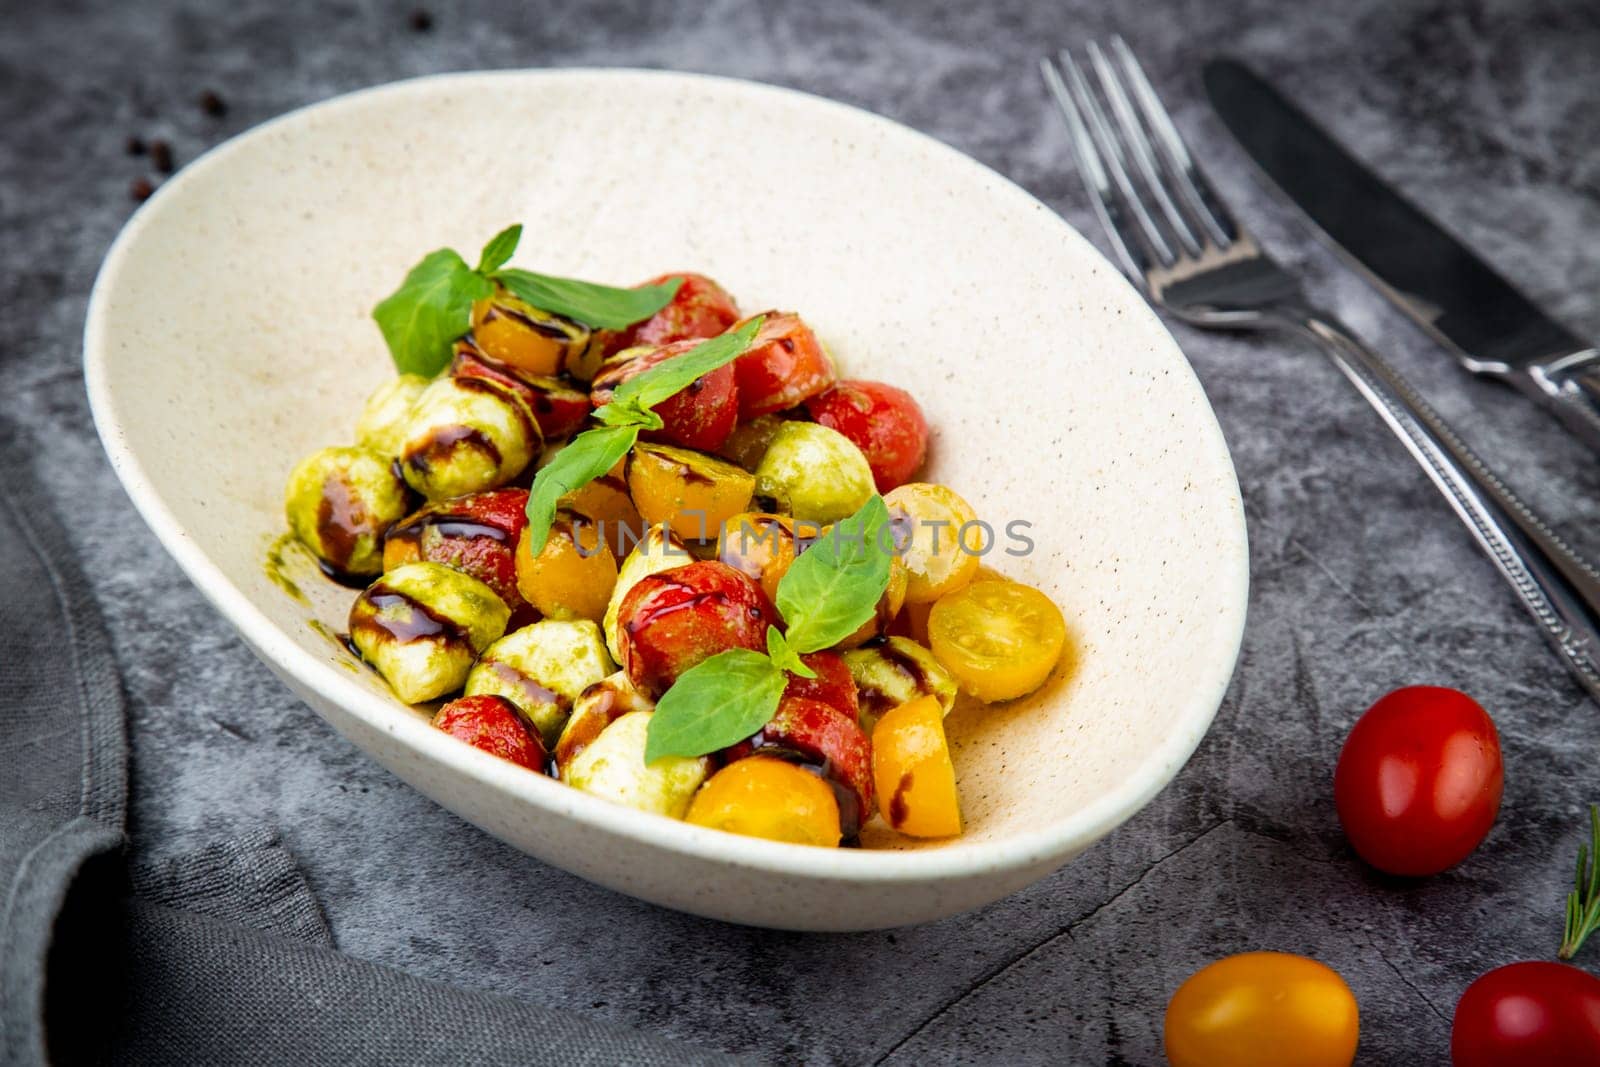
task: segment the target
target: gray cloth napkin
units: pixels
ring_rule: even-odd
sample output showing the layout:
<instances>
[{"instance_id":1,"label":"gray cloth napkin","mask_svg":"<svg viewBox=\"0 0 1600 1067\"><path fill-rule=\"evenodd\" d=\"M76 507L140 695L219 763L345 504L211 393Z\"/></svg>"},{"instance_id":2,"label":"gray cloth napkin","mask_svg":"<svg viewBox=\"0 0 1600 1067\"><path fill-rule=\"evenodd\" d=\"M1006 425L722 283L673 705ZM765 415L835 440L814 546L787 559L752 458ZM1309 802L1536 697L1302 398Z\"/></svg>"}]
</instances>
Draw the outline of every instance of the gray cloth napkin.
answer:
<instances>
[{"instance_id":1,"label":"gray cloth napkin","mask_svg":"<svg viewBox=\"0 0 1600 1067\"><path fill-rule=\"evenodd\" d=\"M300 1067L364 1064L673 1065L732 1061L729 1057L589 1018L419 978L338 953L311 890L274 834L265 830L202 847L156 866L126 856L123 827L127 787L125 710L111 652L94 601L42 494L10 472L0 473L0 1064L81 1063L293 1063ZM5 433L0 426L0 456L19 454Z\"/></svg>"}]
</instances>

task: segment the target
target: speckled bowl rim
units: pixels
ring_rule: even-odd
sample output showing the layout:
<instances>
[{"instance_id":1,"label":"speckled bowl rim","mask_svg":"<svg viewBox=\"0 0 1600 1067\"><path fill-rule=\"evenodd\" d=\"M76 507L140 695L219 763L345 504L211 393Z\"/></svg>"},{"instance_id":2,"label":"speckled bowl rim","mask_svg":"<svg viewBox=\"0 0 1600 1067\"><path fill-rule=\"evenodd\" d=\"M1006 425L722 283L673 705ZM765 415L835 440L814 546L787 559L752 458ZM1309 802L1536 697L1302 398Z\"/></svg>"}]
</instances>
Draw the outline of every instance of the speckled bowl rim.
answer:
<instances>
[{"instance_id":1,"label":"speckled bowl rim","mask_svg":"<svg viewBox=\"0 0 1600 1067\"><path fill-rule=\"evenodd\" d=\"M259 654L305 685L409 748L486 788L501 791L551 815L574 818L610 834L725 865L803 877L872 884L953 879L1029 866L1080 851L1131 817L1176 776L1209 728L1230 682L1242 640L1248 595L1247 533L1230 452L1199 382L1174 339L1142 298L1082 235L1022 187L939 140L866 110L801 91L736 78L659 70L575 67L544 70L499 70L435 74L362 89L288 112L211 148L167 182L135 213L112 244L91 292L84 336L84 370L92 415L114 470L141 516L194 584ZM1144 335L1164 337L1174 369L1180 368L1208 415L1199 447L1221 475L1216 484L1234 486L1235 539L1215 561L1219 609L1212 624L1227 637L1213 661L1209 678L1177 703L1176 726L1114 789L1047 826L995 840L914 850L820 849L741 837L624 807L536 775L442 734L421 717L395 714L395 707L326 660L313 656L270 621L216 566L166 507L124 437L105 368L112 357L105 299L151 217L149 206L177 195L243 144L318 112L361 106L374 97L430 92L469 82L502 80L519 88L575 77L685 81L778 98L865 121L949 166L970 168L993 195L1021 199L1079 253L1105 263Z\"/></svg>"}]
</instances>

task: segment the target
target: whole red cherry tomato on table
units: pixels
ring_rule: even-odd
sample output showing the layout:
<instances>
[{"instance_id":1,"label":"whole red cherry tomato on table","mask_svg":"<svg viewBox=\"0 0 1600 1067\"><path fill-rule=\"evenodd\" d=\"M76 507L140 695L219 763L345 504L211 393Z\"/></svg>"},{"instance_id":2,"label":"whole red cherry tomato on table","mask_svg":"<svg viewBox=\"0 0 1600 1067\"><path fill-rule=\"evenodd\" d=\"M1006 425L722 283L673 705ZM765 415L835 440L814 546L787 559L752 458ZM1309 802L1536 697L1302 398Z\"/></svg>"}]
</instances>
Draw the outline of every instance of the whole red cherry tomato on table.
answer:
<instances>
[{"instance_id":1,"label":"whole red cherry tomato on table","mask_svg":"<svg viewBox=\"0 0 1600 1067\"><path fill-rule=\"evenodd\" d=\"M1503 765L1498 735L1491 717L1474 700L1453 688L1417 686L1398 689L1379 700L1356 723L1345 742L1335 773L1335 803L1348 840L1364 861L1387 873L1405 876L1432 875L1459 863L1476 848L1494 824L1503 791Z\"/></svg>"},{"instance_id":2,"label":"whole red cherry tomato on table","mask_svg":"<svg viewBox=\"0 0 1600 1067\"><path fill-rule=\"evenodd\" d=\"M1523 962L1502 966L1481 976L1468 987L1457 1004L1452 1028L1451 1053L1453 1067L1592 1067L1600 1062L1600 979L1576 967L1550 962Z\"/></svg>"}]
</instances>

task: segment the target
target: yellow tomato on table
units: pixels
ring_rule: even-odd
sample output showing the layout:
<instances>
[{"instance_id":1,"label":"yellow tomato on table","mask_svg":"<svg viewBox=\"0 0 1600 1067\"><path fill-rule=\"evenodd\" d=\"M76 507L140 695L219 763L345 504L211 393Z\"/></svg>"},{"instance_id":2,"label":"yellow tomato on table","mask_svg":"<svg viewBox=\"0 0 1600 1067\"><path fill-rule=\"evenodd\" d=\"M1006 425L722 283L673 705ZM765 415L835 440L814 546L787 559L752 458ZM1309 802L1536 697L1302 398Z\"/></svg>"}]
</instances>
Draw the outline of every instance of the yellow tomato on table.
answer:
<instances>
[{"instance_id":1,"label":"yellow tomato on table","mask_svg":"<svg viewBox=\"0 0 1600 1067\"><path fill-rule=\"evenodd\" d=\"M1251 952L1223 958L1198 971L1179 987L1168 1006L1165 1022L1165 1051L1171 1067L1348 1067L1354 1060L1359 1034L1359 1010L1352 992L1336 971L1310 958L1278 952Z\"/></svg>"}]
</instances>

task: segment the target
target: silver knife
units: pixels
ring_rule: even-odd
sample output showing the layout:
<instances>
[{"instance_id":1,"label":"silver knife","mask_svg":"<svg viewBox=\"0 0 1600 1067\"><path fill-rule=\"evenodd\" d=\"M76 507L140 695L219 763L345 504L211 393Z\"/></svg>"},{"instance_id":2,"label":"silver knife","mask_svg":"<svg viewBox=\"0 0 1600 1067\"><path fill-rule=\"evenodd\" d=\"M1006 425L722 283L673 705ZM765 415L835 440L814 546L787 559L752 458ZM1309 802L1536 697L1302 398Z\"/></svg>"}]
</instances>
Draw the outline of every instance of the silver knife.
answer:
<instances>
[{"instance_id":1,"label":"silver knife","mask_svg":"<svg viewBox=\"0 0 1600 1067\"><path fill-rule=\"evenodd\" d=\"M1592 448L1600 453L1600 350L1554 320L1435 221L1356 160L1324 130L1246 66L1224 58L1206 63L1202 78L1211 103L1229 130L1275 185L1307 214L1350 263L1373 282L1396 306L1447 347L1469 371L1508 382L1543 405Z\"/></svg>"}]
</instances>

